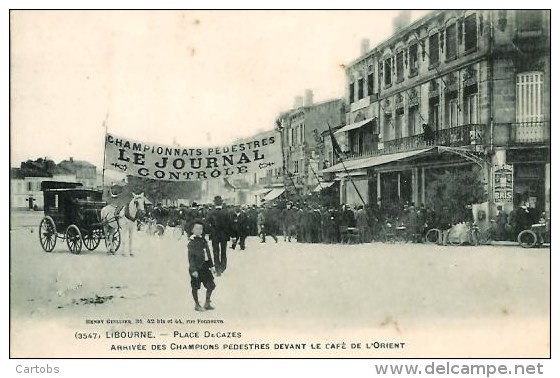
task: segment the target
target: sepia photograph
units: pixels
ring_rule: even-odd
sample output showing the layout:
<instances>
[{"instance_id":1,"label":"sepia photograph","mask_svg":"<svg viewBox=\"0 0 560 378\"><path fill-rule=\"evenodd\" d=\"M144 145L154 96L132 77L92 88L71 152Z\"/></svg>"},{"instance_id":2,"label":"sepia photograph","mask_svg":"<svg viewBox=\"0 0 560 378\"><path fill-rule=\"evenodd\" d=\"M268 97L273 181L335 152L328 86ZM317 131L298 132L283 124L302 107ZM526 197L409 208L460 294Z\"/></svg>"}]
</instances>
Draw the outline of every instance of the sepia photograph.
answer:
<instances>
[{"instance_id":1,"label":"sepia photograph","mask_svg":"<svg viewBox=\"0 0 560 378\"><path fill-rule=\"evenodd\" d=\"M208 359L282 358L453 359L550 359L551 351L551 11L545 9L393 10L9 10L9 143L9 358Z\"/></svg>"}]
</instances>

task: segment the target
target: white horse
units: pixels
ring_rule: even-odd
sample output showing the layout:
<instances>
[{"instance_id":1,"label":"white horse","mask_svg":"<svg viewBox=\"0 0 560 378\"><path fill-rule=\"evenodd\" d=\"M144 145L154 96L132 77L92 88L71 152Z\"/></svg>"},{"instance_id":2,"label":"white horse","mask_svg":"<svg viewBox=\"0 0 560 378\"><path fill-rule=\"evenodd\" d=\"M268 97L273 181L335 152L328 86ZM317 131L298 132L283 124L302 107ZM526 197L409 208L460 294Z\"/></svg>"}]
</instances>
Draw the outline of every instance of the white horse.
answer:
<instances>
[{"instance_id":1,"label":"white horse","mask_svg":"<svg viewBox=\"0 0 560 378\"><path fill-rule=\"evenodd\" d=\"M116 249L114 237L116 232L120 230L120 235L123 246L121 247L122 255L125 256L125 246L127 246L129 255L133 257L133 234L137 231L136 221L143 216L145 209L144 207L146 199L143 193L137 195L133 193L133 197L127 205L121 208L114 205L106 205L101 211L101 221L102 221L107 245L109 249L108 254L114 254ZM124 242L128 239L128 243Z\"/></svg>"}]
</instances>

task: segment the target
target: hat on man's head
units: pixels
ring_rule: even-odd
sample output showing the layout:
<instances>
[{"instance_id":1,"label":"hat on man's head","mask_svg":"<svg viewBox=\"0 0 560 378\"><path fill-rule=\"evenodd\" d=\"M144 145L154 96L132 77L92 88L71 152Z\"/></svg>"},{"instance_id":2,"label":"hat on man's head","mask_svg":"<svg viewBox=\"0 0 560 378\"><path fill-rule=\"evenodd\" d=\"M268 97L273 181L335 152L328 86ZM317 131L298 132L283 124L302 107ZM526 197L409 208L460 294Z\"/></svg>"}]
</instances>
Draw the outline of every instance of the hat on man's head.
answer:
<instances>
[{"instance_id":1,"label":"hat on man's head","mask_svg":"<svg viewBox=\"0 0 560 378\"><path fill-rule=\"evenodd\" d=\"M223 204L222 196L218 195L214 197L214 203L215 205L219 205Z\"/></svg>"},{"instance_id":2,"label":"hat on man's head","mask_svg":"<svg viewBox=\"0 0 560 378\"><path fill-rule=\"evenodd\" d=\"M110 187L109 192L111 198L117 198L121 195L123 191L123 187L119 185L115 184Z\"/></svg>"}]
</instances>

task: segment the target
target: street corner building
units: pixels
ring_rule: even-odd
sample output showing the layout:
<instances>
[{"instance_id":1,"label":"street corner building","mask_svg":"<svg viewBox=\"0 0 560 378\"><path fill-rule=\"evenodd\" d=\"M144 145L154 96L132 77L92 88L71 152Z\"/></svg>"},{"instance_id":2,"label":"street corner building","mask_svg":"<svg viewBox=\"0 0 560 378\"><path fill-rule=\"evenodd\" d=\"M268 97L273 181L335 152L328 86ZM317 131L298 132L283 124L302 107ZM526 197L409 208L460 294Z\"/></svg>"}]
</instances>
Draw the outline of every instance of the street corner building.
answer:
<instances>
[{"instance_id":1,"label":"street corner building","mask_svg":"<svg viewBox=\"0 0 560 378\"><path fill-rule=\"evenodd\" d=\"M321 174L328 181L340 182L340 203L360 204L360 196L370 203L378 201L428 203L426 186L447 170L468 170L477 172L487 197L489 217L500 204L506 212L523 202L550 215L550 10L443 10L432 12L414 23L396 22L393 36L371 49L368 40L362 40L362 55L346 66L345 124L332 130L344 154L340 163L328 132L323 132L324 147Z\"/></svg>"}]
</instances>

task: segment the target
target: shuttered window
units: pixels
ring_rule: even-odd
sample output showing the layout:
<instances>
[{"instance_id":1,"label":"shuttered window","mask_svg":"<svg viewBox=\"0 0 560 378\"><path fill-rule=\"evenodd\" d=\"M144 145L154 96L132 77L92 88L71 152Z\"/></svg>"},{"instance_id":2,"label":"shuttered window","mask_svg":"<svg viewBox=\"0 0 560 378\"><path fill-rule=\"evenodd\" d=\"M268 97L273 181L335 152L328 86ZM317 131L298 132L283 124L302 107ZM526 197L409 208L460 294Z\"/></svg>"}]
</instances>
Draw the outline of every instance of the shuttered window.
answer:
<instances>
[{"instance_id":1,"label":"shuttered window","mask_svg":"<svg viewBox=\"0 0 560 378\"><path fill-rule=\"evenodd\" d=\"M543 121L543 85L544 77L543 72L534 71L536 72L527 72L518 74L516 80L516 122L520 123L527 122L538 122Z\"/></svg>"}]
</instances>

